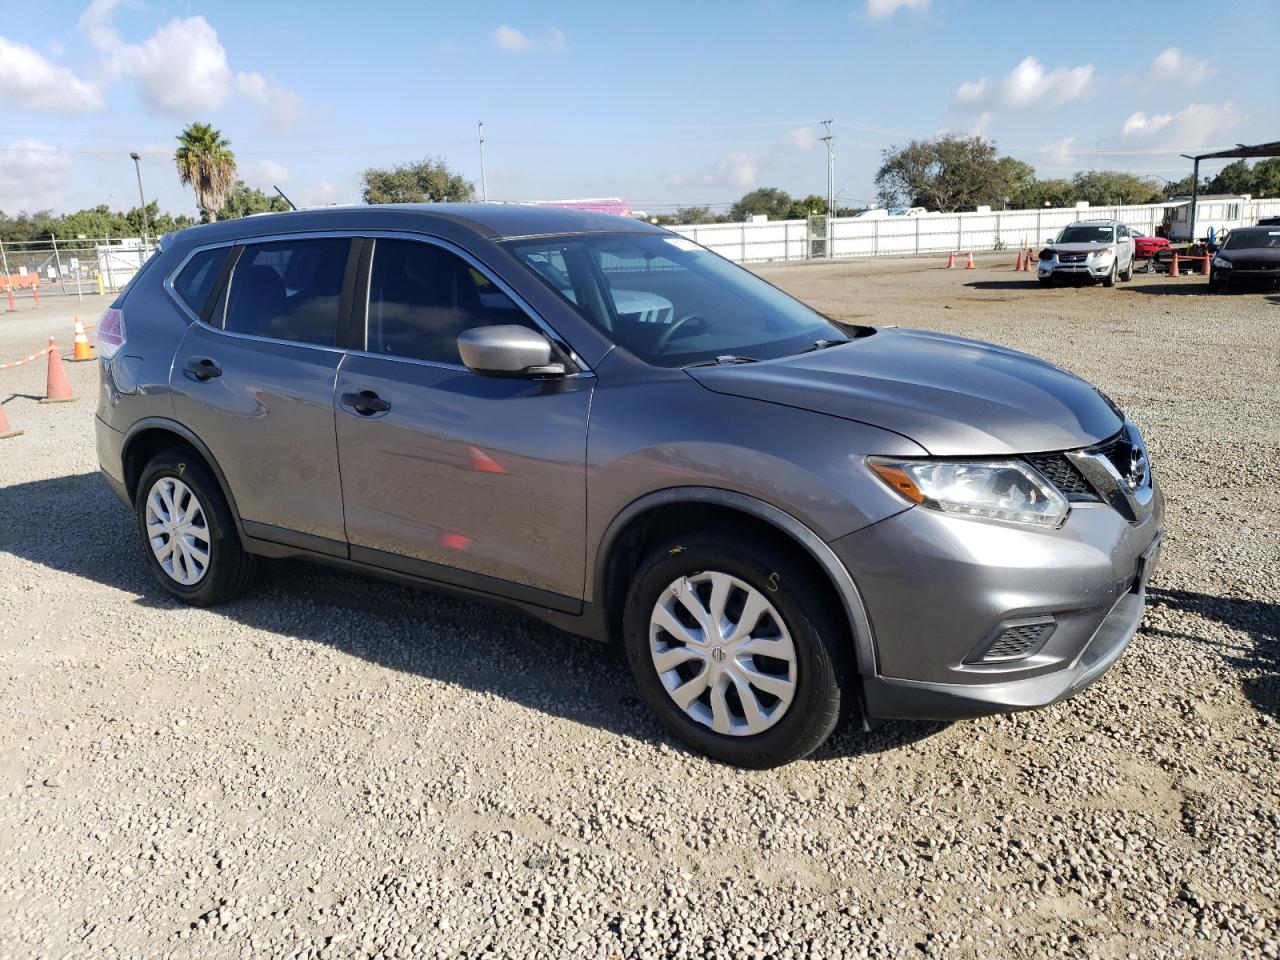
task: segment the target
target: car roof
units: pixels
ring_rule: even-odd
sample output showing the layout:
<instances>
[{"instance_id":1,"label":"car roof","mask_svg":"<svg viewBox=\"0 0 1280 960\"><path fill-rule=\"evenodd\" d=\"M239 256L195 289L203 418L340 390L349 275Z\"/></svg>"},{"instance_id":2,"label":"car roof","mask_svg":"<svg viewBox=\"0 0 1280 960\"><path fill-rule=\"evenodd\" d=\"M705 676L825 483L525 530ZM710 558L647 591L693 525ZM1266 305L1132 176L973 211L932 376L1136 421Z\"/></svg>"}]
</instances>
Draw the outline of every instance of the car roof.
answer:
<instances>
[{"instance_id":1,"label":"car roof","mask_svg":"<svg viewBox=\"0 0 1280 960\"><path fill-rule=\"evenodd\" d=\"M461 230L489 239L568 234L625 232L665 234L666 230L637 219L570 208L523 204L485 203L441 203L437 204L391 204L338 206L260 215L196 226L179 232L183 242L207 243L249 237L308 231L370 229L421 231L425 229L447 229L448 233Z\"/></svg>"}]
</instances>

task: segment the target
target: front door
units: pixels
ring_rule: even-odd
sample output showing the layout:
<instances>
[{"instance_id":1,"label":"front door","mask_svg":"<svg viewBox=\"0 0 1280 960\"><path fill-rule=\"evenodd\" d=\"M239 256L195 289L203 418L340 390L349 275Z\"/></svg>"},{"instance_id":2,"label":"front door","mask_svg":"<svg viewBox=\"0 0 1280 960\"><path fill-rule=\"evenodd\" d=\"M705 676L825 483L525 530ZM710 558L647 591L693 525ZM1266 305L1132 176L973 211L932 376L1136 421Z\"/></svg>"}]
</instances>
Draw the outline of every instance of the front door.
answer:
<instances>
[{"instance_id":1,"label":"front door","mask_svg":"<svg viewBox=\"0 0 1280 960\"><path fill-rule=\"evenodd\" d=\"M344 352L337 347L345 276L356 268L350 238L326 237L244 244L210 324L192 323L175 357L171 375L175 418L192 429L210 450L225 477L246 531L253 536L345 557L346 549L334 422L333 383Z\"/></svg>"},{"instance_id":2,"label":"front door","mask_svg":"<svg viewBox=\"0 0 1280 960\"><path fill-rule=\"evenodd\" d=\"M337 435L346 526L353 559L559 609L575 610L584 593L585 452L588 410L594 378L586 375L556 380L504 379L473 374L461 362L456 342L459 333L477 326L504 324L536 325L493 278L475 262L442 245L422 240L380 238L373 240L364 351L353 350L342 360L337 379Z\"/></svg>"}]
</instances>

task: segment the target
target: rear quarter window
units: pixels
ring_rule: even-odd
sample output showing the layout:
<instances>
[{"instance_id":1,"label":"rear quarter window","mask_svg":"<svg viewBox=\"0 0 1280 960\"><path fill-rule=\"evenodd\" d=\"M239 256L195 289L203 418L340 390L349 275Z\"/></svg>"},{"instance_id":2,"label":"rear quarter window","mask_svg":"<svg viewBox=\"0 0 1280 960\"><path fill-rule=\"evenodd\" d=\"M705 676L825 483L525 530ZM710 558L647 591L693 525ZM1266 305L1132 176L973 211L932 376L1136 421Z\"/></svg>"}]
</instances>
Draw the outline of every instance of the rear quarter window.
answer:
<instances>
[{"instance_id":1,"label":"rear quarter window","mask_svg":"<svg viewBox=\"0 0 1280 960\"><path fill-rule=\"evenodd\" d=\"M230 248L223 247L197 252L183 268L173 282L173 290L192 312L198 316L202 314L209 300L223 263Z\"/></svg>"}]
</instances>

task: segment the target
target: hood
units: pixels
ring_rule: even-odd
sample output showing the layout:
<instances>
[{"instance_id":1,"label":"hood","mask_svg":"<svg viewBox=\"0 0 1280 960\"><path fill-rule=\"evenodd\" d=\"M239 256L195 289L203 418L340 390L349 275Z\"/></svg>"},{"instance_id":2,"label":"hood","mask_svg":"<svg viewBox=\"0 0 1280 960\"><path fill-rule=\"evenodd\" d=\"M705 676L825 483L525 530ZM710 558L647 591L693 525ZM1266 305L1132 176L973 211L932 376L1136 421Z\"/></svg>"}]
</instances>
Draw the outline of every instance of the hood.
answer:
<instances>
[{"instance_id":1,"label":"hood","mask_svg":"<svg viewBox=\"0 0 1280 960\"><path fill-rule=\"evenodd\" d=\"M686 372L714 392L788 405L865 423L902 434L937 456L998 455L1055 451L1087 446L1118 432L1123 422L1102 395L1084 380L1029 355L983 342L920 330L880 329L873 334L839 346L786 358L755 363L691 368Z\"/></svg>"},{"instance_id":2,"label":"hood","mask_svg":"<svg viewBox=\"0 0 1280 960\"><path fill-rule=\"evenodd\" d=\"M1280 248L1246 248L1230 249L1220 248L1216 255L1232 262L1280 263Z\"/></svg>"},{"instance_id":3,"label":"hood","mask_svg":"<svg viewBox=\"0 0 1280 960\"><path fill-rule=\"evenodd\" d=\"M1061 253L1084 253L1097 251L1116 247L1116 241L1104 243L1081 242L1077 243L1055 243L1047 245L1050 250Z\"/></svg>"}]
</instances>

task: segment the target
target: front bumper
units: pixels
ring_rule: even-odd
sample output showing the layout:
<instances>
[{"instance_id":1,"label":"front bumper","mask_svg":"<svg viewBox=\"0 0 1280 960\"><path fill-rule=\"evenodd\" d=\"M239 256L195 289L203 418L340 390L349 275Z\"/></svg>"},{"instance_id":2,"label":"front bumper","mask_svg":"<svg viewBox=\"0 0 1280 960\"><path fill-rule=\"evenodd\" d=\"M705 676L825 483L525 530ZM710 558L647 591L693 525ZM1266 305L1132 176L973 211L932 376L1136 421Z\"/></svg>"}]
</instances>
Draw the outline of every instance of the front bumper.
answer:
<instances>
[{"instance_id":1,"label":"front bumper","mask_svg":"<svg viewBox=\"0 0 1280 960\"><path fill-rule=\"evenodd\" d=\"M1145 601L1145 587L1160 550L1163 499L1155 486L1149 514L1132 524L1109 505L1077 503L1061 529L1046 530L953 517L923 508L913 508L831 543L861 591L875 639L876 664L862 666L865 711L871 718L953 719L1042 707L1071 696L1101 676L1121 654L1139 626ZM1052 627L1039 647L1019 659L987 660L982 654L1008 624L1051 622Z\"/></svg>"},{"instance_id":2,"label":"front bumper","mask_svg":"<svg viewBox=\"0 0 1280 960\"><path fill-rule=\"evenodd\" d=\"M1041 278L1054 277L1067 277L1101 279L1105 278L1110 272L1114 262L1113 258L1100 261L1090 261L1066 263L1061 263L1055 260L1045 261L1039 261L1038 274Z\"/></svg>"}]
</instances>

